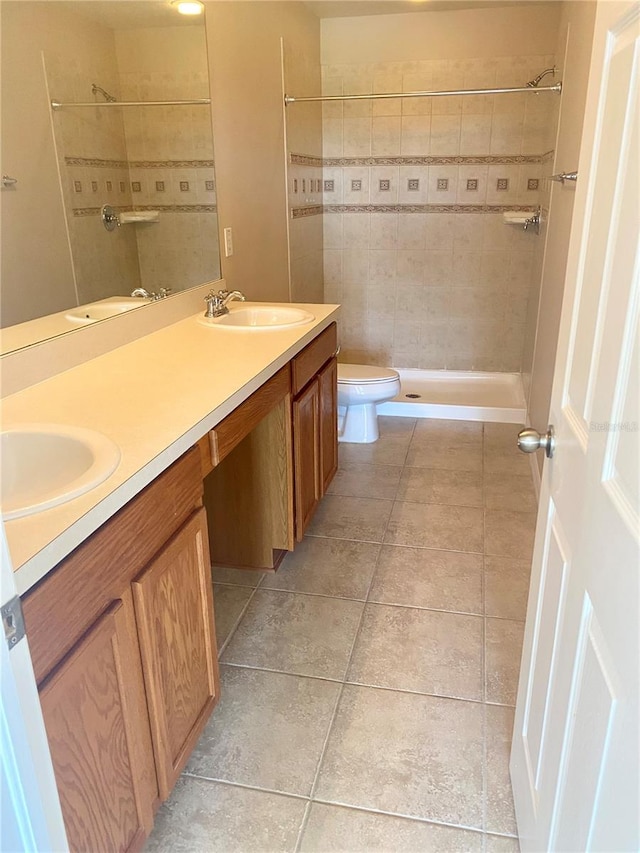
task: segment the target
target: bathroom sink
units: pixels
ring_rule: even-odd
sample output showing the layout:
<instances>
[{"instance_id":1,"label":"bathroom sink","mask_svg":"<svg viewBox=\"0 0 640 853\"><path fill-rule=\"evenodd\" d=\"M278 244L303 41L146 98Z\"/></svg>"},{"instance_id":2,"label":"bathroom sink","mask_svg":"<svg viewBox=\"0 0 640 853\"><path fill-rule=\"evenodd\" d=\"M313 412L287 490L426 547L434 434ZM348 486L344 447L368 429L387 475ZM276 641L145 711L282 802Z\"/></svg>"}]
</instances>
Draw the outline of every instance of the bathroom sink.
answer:
<instances>
[{"instance_id":1,"label":"bathroom sink","mask_svg":"<svg viewBox=\"0 0 640 853\"><path fill-rule=\"evenodd\" d=\"M308 312L298 308L283 306L247 306L238 308L230 307L229 313L217 318L207 318L202 316L198 319L205 325L238 330L259 330L278 329L305 324L313 321L315 317Z\"/></svg>"},{"instance_id":2,"label":"bathroom sink","mask_svg":"<svg viewBox=\"0 0 640 853\"><path fill-rule=\"evenodd\" d=\"M146 299L135 298L131 299L115 300L111 299L81 306L66 313L65 318L73 323L82 324L88 324L124 313L148 303Z\"/></svg>"},{"instance_id":3,"label":"bathroom sink","mask_svg":"<svg viewBox=\"0 0 640 853\"><path fill-rule=\"evenodd\" d=\"M13 427L0 433L0 505L3 518L9 520L32 514L66 502L85 493L107 479L117 467L120 459L120 450L108 437L91 430L60 425L34 424Z\"/></svg>"}]
</instances>

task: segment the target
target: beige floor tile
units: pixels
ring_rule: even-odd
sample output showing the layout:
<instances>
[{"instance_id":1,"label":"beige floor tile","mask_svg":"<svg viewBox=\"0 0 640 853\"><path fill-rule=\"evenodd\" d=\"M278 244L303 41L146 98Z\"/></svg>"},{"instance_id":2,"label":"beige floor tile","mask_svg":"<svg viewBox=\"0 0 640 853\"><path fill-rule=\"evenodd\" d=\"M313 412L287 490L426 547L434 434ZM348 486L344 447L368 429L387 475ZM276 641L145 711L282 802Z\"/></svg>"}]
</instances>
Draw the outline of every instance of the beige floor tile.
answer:
<instances>
[{"instance_id":1,"label":"beige floor tile","mask_svg":"<svg viewBox=\"0 0 640 853\"><path fill-rule=\"evenodd\" d=\"M257 590L239 626L232 637L222 657L223 662L281 671L295 674L343 680L364 605L362 602L268 590Z\"/></svg>"},{"instance_id":2,"label":"beige floor tile","mask_svg":"<svg viewBox=\"0 0 640 853\"><path fill-rule=\"evenodd\" d=\"M488 422L484 424L484 444L486 448L501 450L511 450L517 447L517 435L523 428L523 424L499 423Z\"/></svg>"},{"instance_id":3,"label":"beige floor tile","mask_svg":"<svg viewBox=\"0 0 640 853\"><path fill-rule=\"evenodd\" d=\"M487 702L509 705L515 705L521 659L524 624L511 620L487 618L485 630L486 643L485 648L485 676L486 680L485 693Z\"/></svg>"},{"instance_id":4,"label":"beige floor tile","mask_svg":"<svg viewBox=\"0 0 640 853\"><path fill-rule=\"evenodd\" d=\"M486 853L520 853L520 846L517 838L497 835L486 834L484 837L485 845L484 849Z\"/></svg>"},{"instance_id":5,"label":"beige floor tile","mask_svg":"<svg viewBox=\"0 0 640 853\"><path fill-rule=\"evenodd\" d=\"M457 439L447 440L422 434L411 441L405 464L410 467L478 472L482 472L483 459L481 448L481 441L465 442Z\"/></svg>"},{"instance_id":6,"label":"beige floor tile","mask_svg":"<svg viewBox=\"0 0 640 853\"><path fill-rule=\"evenodd\" d=\"M448 505L483 506L483 491L482 476L480 472L416 468L406 467L403 471L396 497L397 500L424 503L431 503Z\"/></svg>"},{"instance_id":7,"label":"beige floor tile","mask_svg":"<svg viewBox=\"0 0 640 853\"><path fill-rule=\"evenodd\" d=\"M447 853L482 853L483 834L425 822L313 802L302 839L300 850L304 853L374 853Z\"/></svg>"},{"instance_id":8,"label":"beige floor tile","mask_svg":"<svg viewBox=\"0 0 640 853\"><path fill-rule=\"evenodd\" d=\"M402 471L401 466L365 464L344 462L340 464L339 468L326 494L333 494L347 496L375 498L393 500L396 494Z\"/></svg>"},{"instance_id":9,"label":"beige floor tile","mask_svg":"<svg viewBox=\"0 0 640 853\"><path fill-rule=\"evenodd\" d=\"M511 557L531 562L532 558L536 520L536 513L513 512L506 510L494 510L486 509L485 514L485 553L489 555Z\"/></svg>"},{"instance_id":10,"label":"beige floor tile","mask_svg":"<svg viewBox=\"0 0 640 853\"><path fill-rule=\"evenodd\" d=\"M161 807L156 816L154 829L144 849L149 853L209 853L237 851L244 853L284 852L294 850L306 804L305 800L183 776L178 781L169 799Z\"/></svg>"},{"instance_id":11,"label":"beige floor tile","mask_svg":"<svg viewBox=\"0 0 640 853\"><path fill-rule=\"evenodd\" d=\"M322 500L307 530L308 535L378 543L382 542L393 505L392 501L332 495L327 495Z\"/></svg>"},{"instance_id":12,"label":"beige floor tile","mask_svg":"<svg viewBox=\"0 0 640 853\"><path fill-rule=\"evenodd\" d=\"M482 557L477 554L400 546L385 546L382 549L369 596L370 601L375 602L481 614L482 610Z\"/></svg>"},{"instance_id":13,"label":"beige floor tile","mask_svg":"<svg viewBox=\"0 0 640 853\"><path fill-rule=\"evenodd\" d=\"M517 446L501 449L494 445L485 446L483 457L484 468L485 474L502 474L526 477L531 476L531 464L529 455L523 453L517 449Z\"/></svg>"},{"instance_id":14,"label":"beige floor tile","mask_svg":"<svg viewBox=\"0 0 640 853\"><path fill-rule=\"evenodd\" d=\"M385 544L405 545L447 550L482 552L483 546L483 510L478 508L395 502L384 540Z\"/></svg>"},{"instance_id":15,"label":"beige floor tile","mask_svg":"<svg viewBox=\"0 0 640 853\"><path fill-rule=\"evenodd\" d=\"M529 591L530 573L530 562L519 560L508 557L485 556L485 615L522 621L526 619L526 611Z\"/></svg>"},{"instance_id":16,"label":"beige floor tile","mask_svg":"<svg viewBox=\"0 0 640 853\"><path fill-rule=\"evenodd\" d=\"M398 466L404 465L411 438L411 432L403 432L381 433L380 438L375 442L364 444L349 443L341 442L339 446L339 457L340 463L357 464L374 464Z\"/></svg>"},{"instance_id":17,"label":"beige floor tile","mask_svg":"<svg viewBox=\"0 0 640 853\"><path fill-rule=\"evenodd\" d=\"M248 570L214 566L212 569L212 575L214 583L229 584L238 585L248 587L256 587L265 575L263 571Z\"/></svg>"},{"instance_id":18,"label":"beige floor tile","mask_svg":"<svg viewBox=\"0 0 640 853\"><path fill-rule=\"evenodd\" d=\"M213 589L216 635L218 650L220 650L234 627L254 590L248 587L215 584Z\"/></svg>"},{"instance_id":19,"label":"beige floor tile","mask_svg":"<svg viewBox=\"0 0 640 853\"><path fill-rule=\"evenodd\" d=\"M188 762L187 772L195 775L307 796L310 792L340 688L338 684L327 681L222 665L221 670L221 700L205 729Z\"/></svg>"},{"instance_id":20,"label":"beige floor tile","mask_svg":"<svg viewBox=\"0 0 640 853\"><path fill-rule=\"evenodd\" d=\"M314 537L307 537L297 545L295 550L286 556L277 572L266 575L261 587L263 589L276 589L321 594L329 596L359 599L366 598L373 573L374 574L380 550L380 544Z\"/></svg>"},{"instance_id":21,"label":"beige floor tile","mask_svg":"<svg viewBox=\"0 0 640 853\"><path fill-rule=\"evenodd\" d=\"M323 800L478 828L482 825L483 706L478 703L347 685L344 689L321 768L315 796Z\"/></svg>"},{"instance_id":22,"label":"beige floor tile","mask_svg":"<svg viewBox=\"0 0 640 853\"><path fill-rule=\"evenodd\" d=\"M482 440L483 432L483 423L479 422L428 418L417 419L414 436L419 436L423 435L438 436L453 439L457 438L468 441Z\"/></svg>"},{"instance_id":23,"label":"beige floor tile","mask_svg":"<svg viewBox=\"0 0 640 853\"><path fill-rule=\"evenodd\" d=\"M483 621L481 617L402 607L367 604L347 677L348 681L368 685L481 701L483 692L482 664L483 652Z\"/></svg>"},{"instance_id":24,"label":"beige floor tile","mask_svg":"<svg viewBox=\"0 0 640 853\"><path fill-rule=\"evenodd\" d=\"M484 502L486 507L490 509L501 509L516 510L522 512L537 512L537 501L530 473L525 475L500 473L486 473L484 480Z\"/></svg>"},{"instance_id":25,"label":"beige floor tile","mask_svg":"<svg viewBox=\"0 0 640 853\"><path fill-rule=\"evenodd\" d=\"M494 705L486 705L486 784L485 830L489 832L517 835L517 829L509 770L509 765L514 713L512 708Z\"/></svg>"},{"instance_id":26,"label":"beige floor tile","mask_svg":"<svg viewBox=\"0 0 640 853\"><path fill-rule=\"evenodd\" d=\"M412 435L417 425L421 419L405 417L386 416L382 415L378 417L378 424L381 437L385 438L391 435Z\"/></svg>"}]
</instances>

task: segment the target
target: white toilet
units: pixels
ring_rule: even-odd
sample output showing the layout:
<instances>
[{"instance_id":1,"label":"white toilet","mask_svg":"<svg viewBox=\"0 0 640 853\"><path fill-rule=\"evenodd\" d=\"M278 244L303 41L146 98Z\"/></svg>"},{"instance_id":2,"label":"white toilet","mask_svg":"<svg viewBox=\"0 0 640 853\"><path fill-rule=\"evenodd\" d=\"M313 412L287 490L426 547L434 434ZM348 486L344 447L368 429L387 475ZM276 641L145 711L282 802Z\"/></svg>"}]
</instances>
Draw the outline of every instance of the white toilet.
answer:
<instances>
[{"instance_id":1,"label":"white toilet","mask_svg":"<svg viewBox=\"0 0 640 853\"><path fill-rule=\"evenodd\" d=\"M376 441L379 436L377 419L376 404L390 400L400 393L400 381L398 372L392 369L366 365L338 364L338 440L342 442L359 443L370 443Z\"/></svg>"}]
</instances>

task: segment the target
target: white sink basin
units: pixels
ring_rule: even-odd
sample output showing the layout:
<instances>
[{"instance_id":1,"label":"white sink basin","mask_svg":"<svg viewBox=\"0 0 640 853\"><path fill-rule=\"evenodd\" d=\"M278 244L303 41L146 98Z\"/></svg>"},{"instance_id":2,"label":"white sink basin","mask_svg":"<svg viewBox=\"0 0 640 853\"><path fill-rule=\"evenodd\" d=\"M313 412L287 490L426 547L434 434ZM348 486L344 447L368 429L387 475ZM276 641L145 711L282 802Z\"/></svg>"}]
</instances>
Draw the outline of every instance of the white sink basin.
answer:
<instances>
[{"instance_id":1,"label":"white sink basin","mask_svg":"<svg viewBox=\"0 0 640 853\"><path fill-rule=\"evenodd\" d=\"M283 306L247 306L245 307L230 307L229 313L217 318L208 318L200 316L199 321L208 326L239 330L261 330L278 329L305 324L311 322L315 319L313 315L299 308Z\"/></svg>"},{"instance_id":2,"label":"white sink basin","mask_svg":"<svg viewBox=\"0 0 640 853\"><path fill-rule=\"evenodd\" d=\"M65 318L73 323L82 324L88 324L124 313L148 303L147 299L134 298L136 299L129 299L117 300L111 299L81 306L66 313Z\"/></svg>"},{"instance_id":3,"label":"white sink basin","mask_svg":"<svg viewBox=\"0 0 640 853\"><path fill-rule=\"evenodd\" d=\"M3 519L8 520L36 513L68 501L85 493L107 479L117 467L120 459L120 451L116 444L104 435L90 430L59 425L35 424L14 427L0 433L0 503Z\"/></svg>"}]
</instances>

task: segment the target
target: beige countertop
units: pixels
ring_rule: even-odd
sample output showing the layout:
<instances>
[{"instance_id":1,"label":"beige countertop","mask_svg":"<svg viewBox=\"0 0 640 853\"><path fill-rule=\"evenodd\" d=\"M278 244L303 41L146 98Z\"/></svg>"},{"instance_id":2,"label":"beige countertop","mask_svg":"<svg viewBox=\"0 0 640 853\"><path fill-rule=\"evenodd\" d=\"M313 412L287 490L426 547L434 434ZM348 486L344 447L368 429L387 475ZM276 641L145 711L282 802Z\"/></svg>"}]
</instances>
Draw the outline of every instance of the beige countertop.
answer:
<instances>
[{"instance_id":1,"label":"beige countertop","mask_svg":"<svg viewBox=\"0 0 640 853\"><path fill-rule=\"evenodd\" d=\"M338 305L299 305L316 317L312 323L275 330L242 330L207 327L198 321L199 314L162 329L5 398L2 402L2 428L23 424L63 424L97 430L112 439L121 450L121 461L113 474L100 485L80 497L37 514L4 522L19 594L27 590L207 432L231 412L337 317Z\"/></svg>"}]
</instances>

